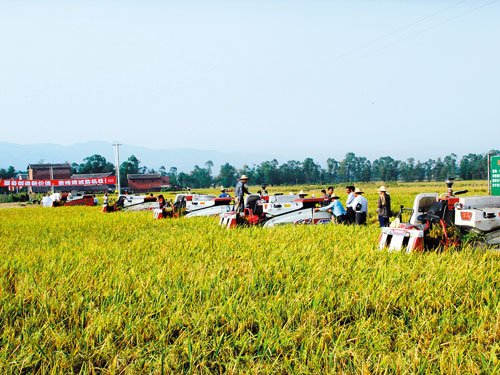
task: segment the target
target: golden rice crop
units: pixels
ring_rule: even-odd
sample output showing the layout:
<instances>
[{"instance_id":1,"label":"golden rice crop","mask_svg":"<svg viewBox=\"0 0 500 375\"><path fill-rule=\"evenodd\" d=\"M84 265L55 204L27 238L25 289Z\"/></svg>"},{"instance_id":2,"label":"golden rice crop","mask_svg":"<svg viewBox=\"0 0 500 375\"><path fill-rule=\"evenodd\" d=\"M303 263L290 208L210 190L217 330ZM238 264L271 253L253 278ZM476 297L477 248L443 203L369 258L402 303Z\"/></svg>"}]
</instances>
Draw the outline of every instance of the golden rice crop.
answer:
<instances>
[{"instance_id":1,"label":"golden rice crop","mask_svg":"<svg viewBox=\"0 0 500 375\"><path fill-rule=\"evenodd\" d=\"M98 207L74 207L48 208L31 207L0 210L0 327L0 373L205 373L500 373L500 332L499 257L474 247L439 253L409 254L376 250L379 230L373 224L362 228L335 225L226 229L217 226L217 218L201 218L154 221L150 212L103 214ZM436 185L391 187L393 202L411 203L416 192L436 190ZM376 189L374 185L367 188L372 222Z\"/></svg>"}]
</instances>

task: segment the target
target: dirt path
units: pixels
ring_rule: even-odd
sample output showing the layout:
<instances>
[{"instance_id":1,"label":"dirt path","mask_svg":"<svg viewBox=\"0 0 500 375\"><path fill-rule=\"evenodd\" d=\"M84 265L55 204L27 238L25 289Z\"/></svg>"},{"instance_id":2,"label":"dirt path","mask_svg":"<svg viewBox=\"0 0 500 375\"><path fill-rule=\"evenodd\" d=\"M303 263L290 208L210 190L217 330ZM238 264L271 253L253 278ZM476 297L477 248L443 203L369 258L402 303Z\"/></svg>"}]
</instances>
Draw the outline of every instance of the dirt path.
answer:
<instances>
[{"instance_id":1,"label":"dirt path","mask_svg":"<svg viewBox=\"0 0 500 375\"><path fill-rule=\"evenodd\" d=\"M19 208L23 207L32 206L31 204L28 204L24 202L16 202L12 203L0 203L0 209L13 208Z\"/></svg>"}]
</instances>

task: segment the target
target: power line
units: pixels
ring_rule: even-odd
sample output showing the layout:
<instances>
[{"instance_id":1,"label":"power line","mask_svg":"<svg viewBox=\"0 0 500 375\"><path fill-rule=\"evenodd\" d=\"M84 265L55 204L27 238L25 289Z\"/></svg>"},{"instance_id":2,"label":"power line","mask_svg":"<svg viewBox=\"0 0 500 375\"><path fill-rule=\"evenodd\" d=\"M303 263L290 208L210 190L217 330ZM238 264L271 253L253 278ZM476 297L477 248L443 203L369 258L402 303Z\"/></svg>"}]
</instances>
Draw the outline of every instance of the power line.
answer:
<instances>
[{"instance_id":1,"label":"power line","mask_svg":"<svg viewBox=\"0 0 500 375\"><path fill-rule=\"evenodd\" d=\"M397 40L385 46L368 52L354 59L348 61L345 63L352 63L358 61L363 58L370 55L387 49L397 44L405 41L431 30L451 22L459 18L463 17L481 9L494 3L500 0L493 0L473 8L468 11L447 19L439 23L430 26L426 28L411 34L406 37Z\"/></svg>"},{"instance_id":2,"label":"power line","mask_svg":"<svg viewBox=\"0 0 500 375\"><path fill-rule=\"evenodd\" d=\"M118 196L122 195L121 194L121 188L120 173L119 154L119 146L123 145L121 144L119 144L118 142L112 145L115 147L115 164L116 164L115 168L117 180L118 190Z\"/></svg>"},{"instance_id":3,"label":"power line","mask_svg":"<svg viewBox=\"0 0 500 375\"><path fill-rule=\"evenodd\" d=\"M448 10L465 2L469 0L461 0L450 5L431 14L417 20L409 24L396 29L388 33L382 35L376 38L366 42L357 47L350 50L336 57L340 59L344 57L348 56L357 51L373 44L379 41L387 38L400 32L410 28L426 20L436 16L445 12Z\"/></svg>"}]
</instances>

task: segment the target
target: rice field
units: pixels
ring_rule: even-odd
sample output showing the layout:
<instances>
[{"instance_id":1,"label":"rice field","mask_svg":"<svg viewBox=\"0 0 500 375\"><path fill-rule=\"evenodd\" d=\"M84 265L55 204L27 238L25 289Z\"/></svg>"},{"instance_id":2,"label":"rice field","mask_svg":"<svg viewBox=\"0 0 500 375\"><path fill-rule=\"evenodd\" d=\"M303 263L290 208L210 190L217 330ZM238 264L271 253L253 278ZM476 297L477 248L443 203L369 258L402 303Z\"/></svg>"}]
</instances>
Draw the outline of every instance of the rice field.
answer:
<instances>
[{"instance_id":1,"label":"rice field","mask_svg":"<svg viewBox=\"0 0 500 375\"><path fill-rule=\"evenodd\" d=\"M225 229L218 226L215 217L154 221L150 212L103 214L98 207L67 207L55 208L25 207L0 210L0 373L95 374L281 374L476 373L491 374L500 373L500 259L497 254L470 247L440 253L431 252L412 255L376 250L379 231L375 224L376 185L364 185L370 208L370 225L363 228L337 225ZM395 212L399 204L410 205L417 193L428 191L444 191L442 183L388 185ZM456 188L468 188L475 193L485 193L485 182L460 182ZM284 192L304 190L319 195L319 187L301 187L267 189Z\"/></svg>"}]
</instances>

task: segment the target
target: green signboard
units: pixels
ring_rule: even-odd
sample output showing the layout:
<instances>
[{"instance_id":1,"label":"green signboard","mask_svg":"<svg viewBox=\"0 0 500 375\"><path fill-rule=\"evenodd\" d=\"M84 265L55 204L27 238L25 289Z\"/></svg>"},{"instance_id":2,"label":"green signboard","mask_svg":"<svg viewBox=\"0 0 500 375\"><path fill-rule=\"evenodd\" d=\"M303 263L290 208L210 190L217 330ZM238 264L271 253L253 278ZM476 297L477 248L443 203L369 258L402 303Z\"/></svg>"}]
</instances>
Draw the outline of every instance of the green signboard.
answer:
<instances>
[{"instance_id":1,"label":"green signboard","mask_svg":"<svg viewBox=\"0 0 500 375\"><path fill-rule=\"evenodd\" d=\"M491 195L496 196L500 196L500 156L491 156L490 159L490 187Z\"/></svg>"}]
</instances>

